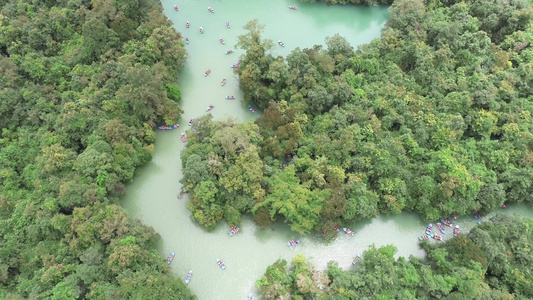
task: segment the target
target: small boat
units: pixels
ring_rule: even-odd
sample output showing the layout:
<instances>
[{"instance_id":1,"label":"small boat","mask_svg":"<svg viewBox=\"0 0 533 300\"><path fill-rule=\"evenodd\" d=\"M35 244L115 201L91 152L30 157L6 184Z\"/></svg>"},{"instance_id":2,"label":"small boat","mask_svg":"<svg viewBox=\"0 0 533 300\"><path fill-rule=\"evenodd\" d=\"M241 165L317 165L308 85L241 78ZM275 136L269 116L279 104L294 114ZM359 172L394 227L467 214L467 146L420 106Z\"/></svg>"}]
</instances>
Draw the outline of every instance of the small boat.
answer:
<instances>
[{"instance_id":1,"label":"small boat","mask_svg":"<svg viewBox=\"0 0 533 300\"><path fill-rule=\"evenodd\" d=\"M219 266L222 270L225 270L226 268L225 264L218 258L217 257L216 261Z\"/></svg>"},{"instance_id":2,"label":"small boat","mask_svg":"<svg viewBox=\"0 0 533 300\"><path fill-rule=\"evenodd\" d=\"M186 137L185 133L181 133L181 138L182 142L186 142Z\"/></svg>"},{"instance_id":3,"label":"small boat","mask_svg":"<svg viewBox=\"0 0 533 300\"><path fill-rule=\"evenodd\" d=\"M179 127L179 124L175 124L173 125L166 127L168 126L163 126L157 127L161 130L171 130Z\"/></svg>"},{"instance_id":4,"label":"small boat","mask_svg":"<svg viewBox=\"0 0 533 300\"><path fill-rule=\"evenodd\" d=\"M226 55L229 54L233 53L235 51L231 50L227 50L225 53Z\"/></svg>"},{"instance_id":5,"label":"small boat","mask_svg":"<svg viewBox=\"0 0 533 300\"><path fill-rule=\"evenodd\" d=\"M434 235L434 239L441 241L442 241L442 237L438 235Z\"/></svg>"},{"instance_id":6,"label":"small boat","mask_svg":"<svg viewBox=\"0 0 533 300\"><path fill-rule=\"evenodd\" d=\"M441 223L437 223L437 225L440 231L444 234L446 234L445 230Z\"/></svg>"},{"instance_id":7,"label":"small boat","mask_svg":"<svg viewBox=\"0 0 533 300\"><path fill-rule=\"evenodd\" d=\"M194 121L194 117L193 117L189 120L188 125L191 126L192 126L192 125Z\"/></svg>"},{"instance_id":8,"label":"small boat","mask_svg":"<svg viewBox=\"0 0 533 300\"><path fill-rule=\"evenodd\" d=\"M185 39L186 44L189 44L189 40L186 36Z\"/></svg>"},{"instance_id":9,"label":"small boat","mask_svg":"<svg viewBox=\"0 0 533 300\"><path fill-rule=\"evenodd\" d=\"M189 271L186 277L185 282L187 284L189 283L192 275L192 270L189 270Z\"/></svg>"},{"instance_id":10,"label":"small boat","mask_svg":"<svg viewBox=\"0 0 533 300\"><path fill-rule=\"evenodd\" d=\"M209 70L208 68L204 74L204 77L208 76L211 72L210 68Z\"/></svg>"},{"instance_id":11,"label":"small boat","mask_svg":"<svg viewBox=\"0 0 533 300\"><path fill-rule=\"evenodd\" d=\"M202 33L203 35L204 31L203 27L200 27L199 29L200 33Z\"/></svg>"},{"instance_id":12,"label":"small boat","mask_svg":"<svg viewBox=\"0 0 533 300\"><path fill-rule=\"evenodd\" d=\"M287 241L287 246L294 246L298 244L299 244L299 240L295 239L297 240L292 240L288 242Z\"/></svg>"},{"instance_id":13,"label":"small boat","mask_svg":"<svg viewBox=\"0 0 533 300\"><path fill-rule=\"evenodd\" d=\"M175 253L173 252L171 252L167 259L167 264L170 265L170 264L174 258L175 257Z\"/></svg>"},{"instance_id":14,"label":"small boat","mask_svg":"<svg viewBox=\"0 0 533 300\"><path fill-rule=\"evenodd\" d=\"M459 231L459 227L457 224L454 229L454 231L453 235L456 236L458 235L460 230Z\"/></svg>"},{"instance_id":15,"label":"small boat","mask_svg":"<svg viewBox=\"0 0 533 300\"><path fill-rule=\"evenodd\" d=\"M358 254L354 259L352 262L352 265L356 265L356 263L360 261L362 257L362 254Z\"/></svg>"},{"instance_id":16,"label":"small boat","mask_svg":"<svg viewBox=\"0 0 533 300\"><path fill-rule=\"evenodd\" d=\"M255 111L250 104L249 106L248 104L248 107L250 111L250 112L255 113Z\"/></svg>"},{"instance_id":17,"label":"small boat","mask_svg":"<svg viewBox=\"0 0 533 300\"><path fill-rule=\"evenodd\" d=\"M207 112L213 109L214 107L214 105L210 105L206 108L206 112Z\"/></svg>"},{"instance_id":18,"label":"small boat","mask_svg":"<svg viewBox=\"0 0 533 300\"><path fill-rule=\"evenodd\" d=\"M221 38L219 39L222 44L225 45L225 42L223 38Z\"/></svg>"},{"instance_id":19,"label":"small boat","mask_svg":"<svg viewBox=\"0 0 533 300\"><path fill-rule=\"evenodd\" d=\"M231 25L229 21L226 22L227 28L231 28Z\"/></svg>"},{"instance_id":20,"label":"small boat","mask_svg":"<svg viewBox=\"0 0 533 300\"><path fill-rule=\"evenodd\" d=\"M190 27L190 23L188 20L186 23L186 28L189 28Z\"/></svg>"},{"instance_id":21,"label":"small boat","mask_svg":"<svg viewBox=\"0 0 533 300\"><path fill-rule=\"evenodd\" d=\"M241 66L238 64L234 64L229 67L233 68L238 68Z\"/></svg>"},{"instance_id":22,"label":"small boat","mask_svg":"<svg viewBox=\"0 0 533 300\"><path fill-rule=\"evenodd\" d=\"M179 11L179 10L177 6L178 5L174 5L174 7L175 11Z\"/></svg>"},{"instance_id":23,"label":"small boat","mask_svg":"<svg viewBox=\"0 0 533 300\"><path fill-rule=\"evenodd\" d=\"M225 99L235 99L235 96L226 96Z\"/></svg>"},{"instance_id":24,"label":"small boat","mask_svg":"<svg viewBox=\"0 0 533 300\"><path fill-rule=\"evenodd\" d=\"M213 9L210 7L208 7L208 11L212 13L214 13L214 9Z\"/></svg>"},{"instance_id":25,"label":"small boat","mask_svg":"<svg viewBox=\"0 0 533 300\"><path fill-rule=\"evenodd\" d=\"M234 236L240 229L240 228L234 225L229 228L228 232L227 232L230 237Z\"/></svg>"},{"instance_id":26,"label":"small boat","mask_svg":"<svg viewBox=\"0 0 533 300\"><path fill-rule=\"evenodd\" d=\"M226 79L224 78L221 82L221 86L224 86L226 83Z\"/></svg>"},{"instance_id":27,"label":"small boat","mask_svg":"<svg viewBox=\"0 0 533 300\"><path fill-rule=\"evenodd\" d=\"M354 232L347 228L343 228L343 231L347 234L351 236L354 236Z\"/></svg>"},{"instance_id":28,"label":"small boat","mask_svg":"<svg viewBox=\"0 0 533 300\"><path fill-rule=\"evenodd\" d=\"M447 220L442 219L441 222L442 220L442 224L443 223L447 226L452 227L453 225Z\"/></svg>"},{"instance_id":29,"label":"small boat","mask_svg":"<svg viewBox=\"0 0 533 300\"><path fill-rule=\"evenodd\" d=\"M297 10L297 7L293 5L289 6L289 8L293 10Z\"/></svg>"},{"instance_id":30,"label":"small boat","mask_svg":"<svg viewBox=\"0 0 533 300\"><path fill-rule=\"evenodd\" d=\"M279 39L278 43L280 46L285 47L285 44L280 40Z\"/></svg>"}]
</instances>

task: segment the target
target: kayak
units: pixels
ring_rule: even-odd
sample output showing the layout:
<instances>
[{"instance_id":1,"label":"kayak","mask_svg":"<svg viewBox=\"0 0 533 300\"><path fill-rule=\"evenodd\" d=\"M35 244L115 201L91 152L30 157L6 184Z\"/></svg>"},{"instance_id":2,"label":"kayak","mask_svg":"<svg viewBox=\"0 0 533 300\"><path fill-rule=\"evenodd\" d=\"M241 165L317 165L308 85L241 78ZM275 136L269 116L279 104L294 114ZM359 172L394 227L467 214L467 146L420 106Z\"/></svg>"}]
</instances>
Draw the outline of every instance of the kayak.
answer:
<instances>
[{"instance_id":1,"label":"kayak","mask_svg":"<svg viewBox=\"0 0 533 300\"><path fill-rule=\"evenodd\" d=\"M354 258L354 260L352 262L353 265L356 265L357 261L358 263L359 261L362 257L362 254L358 254L358 256Z\"/></svg>"},{"instance_id":2,"label":"kayak","mask_svg":"<svg viewBox=\"0 0 533 300\"><path fill-rule=\"evenodd\" d=\"M440 231L444 234L446 234L445 230L441 223L437 223L437 225Z\"/></svg>"},{"instance_id":3,"label":"kayak","mask_svg":"<svg viewBox=\"0 0 533 300\"><path fill-rule=\"evenodd\" d=\"M182 142L186 142L186 137L185 133L181 133L181 138Z\"/></svg>"},{"instance_id":4,"label":"kayak","mask_svg":"<svg viewBox=\"0 0 533 300\"><path fill-rule=\"evenodd\" d=\"M211 110L214 108L214 105L211 105L206 108L206 112L210 111Z\"/></svg>"},{"instance_id":5,"label":"kayak","mask_svg":"<svg viewBox=\"0 0 533 300\"><path fill-rule=\"evenodd\" d=\"M186 24L186 28L189 28L190 24L187 20Z\"/></svg>"},{"instance_id":6,"label":"kayak","mask_svg":"<svg viewBox=\"0 0 533 300\"><path fill-rule=\"evenodd\" d=\"M223 79L221 82L221 86L224 86L226 83L226 79Z\"/></svg>"},{"instance_id":7,"label":"kayak","mask_svg":"<svg viewBox=\"0 0 533 300\"><path fill-rule=\"evenodd\" d=\"M210 74L211 70L209 69L205 71L207 72L204 73L204 77L208 76Z\"/></svg>"},{"instance_id":8,"label":"kayak","mask_svg":"<svg viewBox=\"0 0 533 300\"><path fill-rule=\"evenodd\" d=\"M225 99L235 99L235 96L226 96Z\"/></svg>"},{"instance_id":9,"label":"kayak","mask_svg":"<svg viewBox=\"0 0 533 300\"><path fill-rule=\"evenodd\" d=\"M354 236L354 232L347 228L343 228L343 230L345 233L351 235L349 236Z\"/></svg>"},{"instance_id":10,"label":"kayak","mask_svg":"<svg viewBox=\"0 0 533 300\"><path fill-rule=\"evenodd\" d=\"M285 44L280 40L279 39L278 43L280 46L285 47Z\"/></svg>"},{"instance_id":11,"label":"kayak","mask_svg":"<svg viewBox=\"0 0 533 300\"><path fill-rule=\"evenodd\" d=\"M194 121L194 117L193 117L189 120L188 125L191 126L192 126L192 125Z\"/></svg>"},{"instance_id":12,"label":"kayak","mask_svg":"<svg viewBox=\"0 0 533 300\"><path fill-rule=\"evenodd\" d=\"M289 6L290 9L297 10L297 7L293 5Z\"/></svg>"},{"instance_id":13,"label":"kayak","mask_svg":"<svg viewBox=\"0 0 533 300\"><path fill-rule=\"evenodd\" d=\"M185 40L186 44L189 44L189 40L186 36Z\"/></svg>"},{"instance_id":14,"label":"kayak","mask_svg":"<svg viewBox=\"0 0 533 300\"><path fill-rule=\"evenodd\" d=\"M171 252L167 259L167 264L170 265L170 264L174 258L175 257L175 253L173 252Z\"/></svg>"},{"instance_id":15,"label":"kayak","mask_svg":"<svg viewBox=\"0 0 533 300\"><path fill-rule=\"evenodd\" d=\"M211 11L209 12L214 13L214 9L213 9L210 7L208 7L208 11Z\"/></svg>"},{"instance_id":16,"label":"kayak","mask_svg":"<svg viewBox=\"0 0 533 300\"><path fill-rule=\"evenodd\" d=\"M250 111L250 112L255 113L255 111L250 104L249 106L248 104L248 107Z\"/></svg>"},{"instance_id":17,"label":"kayak","mask_svg":"<svg viewBox=\"0 0 533 300\"><path fill-rule=\"evenodd\" d=\"M219 39L222 44L225 45L225 42L223 38L221 38Z\"/></svg>"},{"instance_id":18,"label":"kayak","mask_svg":"<svg viewBox=\"0 0 533 300\"><path fill-rule=\"evenodd\" d=\"M199 31L203 34L204 33L204 29L201 27L200 26Z\"/></svg>"},{"instance_id":19,"label":"kayak","mask_svg":"<svg viewBox=\"0 0 533 300\"><path fill-rule=\"evenodd\" d=\"M231 28L231 25L229 21L227 23L226 21L227 28Z\"/></svg>"},{"instance_id":20,"label":"kayak","mask_svg":"<svg viewBox=\"0 0 533 300\"><path fill-rule=\"evenodd\" d=\"M234 52L233 50L229 50L224 53L226 54L230 54Z\"/></svg>"},{"instance_id":21,"label":"kayak","mask_svg":"<svg viewBox=\"0 0 533 300\"><path fill-rule=\"evenodd\" d=\"M222 270L225 270L226 268L225 264L218 258L217 257L216 261L219 266Z\"/></svg>"},{"instance_id":22,"label":"kayak","mask_svg":"<svg viewBox=\"0 0 533 300\"><path fill-rule=\"evenodd\" d=\"M192 274L192 270L189 270L188 274L186 278L185 282L187 285L190 281Z\"/></svg>"},{"instance_id":23,"label":"kayak","mask_svg":"<svg viewBox=\"0 0 533 300\"><path fill-rule=\"evenodd\" d=\"M168 126L163 126L157 127L161 130L171 130L179 127L179 124L175 124L173 125L166 127Z\"/></svg>"},{"instance_id":24,"label":"kayak","mask_svg":"<svg viewBox=\"0 0 533 300\"><path fill-rule=\"evenodd\" d=\"M299 244L299 240L292 240L288 242L287 241L287 246L294 246L298 244Z\"/></svg>"},{"instance_id":25,"label":"kayak","mask_svg":"<svg viewBox=\"0 0 533 300\"><path fill-rule=\"evenodd\" d=\"M454 229L454 236L457 236L459 233L459 227L457 224Z\"/></svg>"}]
</instances>

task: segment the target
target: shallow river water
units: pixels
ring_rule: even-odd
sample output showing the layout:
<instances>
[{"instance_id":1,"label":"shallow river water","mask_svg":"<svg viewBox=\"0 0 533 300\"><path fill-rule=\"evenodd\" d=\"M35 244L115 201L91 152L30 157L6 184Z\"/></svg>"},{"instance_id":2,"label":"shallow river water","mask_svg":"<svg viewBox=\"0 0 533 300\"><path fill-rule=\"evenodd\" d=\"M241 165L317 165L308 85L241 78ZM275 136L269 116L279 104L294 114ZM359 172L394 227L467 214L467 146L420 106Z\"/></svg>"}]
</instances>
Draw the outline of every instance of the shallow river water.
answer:
<instances>
[{"instance_id":1,"label":"shallow river water","mask_svg":"<svg viewBox=\"0 0 533 300\"><path fill-rule=\"evenodd\" d=\"M426 223L416 214L407 212L392 216L383 216L354 224L349 228L357 232L353 238L341 233L333 242L327 243L317 236L300 236L290 231L287 225L279 223L266 230L258 230L250 216L244 217L240 232L232 238L227 235L227 223L221 222L215 231L208 232L191 218L191 213L186 209L187 197L179 199L181 171L180 153L184 146L179 137L187 128L187 119L205 114L205 108L211 104L216 106L211 112L215 119L231 117L240 121L257 118L260 112L250 114L239 90L237 80L230 67L244 51L235 49L237 36L246 33L242 26L255 17L266 26L262 37L275 41L282 40L287 46L283 48L277 45L272 54L285 56L296 47L305 48L324 43L324 38L340 33L355 47L378 37L388 16L387 7L324 6L318 3L303 3L280 0L257 1L253 0L219 0L215 1L193 0L162 0L165 13L172 21L177 30L190 41L186 48L189 54L184 70L180 74L180 87L182 91L182 106L185 112L179 129L163 132L158 132L153 160L141 169L128 188L122 204L132 215L157 231L161 236L158 248L162 256L166 257L170 252L175 252L176 256L171 266L175 275L184 279L189 269L194 271L189 286L199 299L246 299L247 294L255 294L254 300L259 298L254 283L276 259L283 258L290 262L294 256L301 253L320 269L325 268L328 261L336 260L342 268L350 268L353 257L373 244L377 246L391 244L397 247L399 256L424 256L424 252L418 246L417 237L423 233ZM522 205L506 208L505 213L518 213L533 218L533 210ZM473 218L463 217L457 220L463 230L471 228L476 222ZM300 244L295 247L286 247L287 240L300 239ZM227 266L227 270L218 269L216 258L221 258ZM224 100L224 96L235 95L237 100ZM219 85L222 78L228 79L225 86ZM227 56L223 53L230 49L236 52ZM296 5L298 10L289 10L288 5ZM207 69L213 70L209 76L203 77ZM220 43L219 38L225 39L225 46ZM229 30L226 25L227 20L232 24ZM213 7L214 13L208 12L208 7ZM190 29L185 26L186 21L190 21ZM204 34L199 33L199 27L203 27ZM178 5L179 11L174 11L174 5Z\"/></svg>"}]
</instances>

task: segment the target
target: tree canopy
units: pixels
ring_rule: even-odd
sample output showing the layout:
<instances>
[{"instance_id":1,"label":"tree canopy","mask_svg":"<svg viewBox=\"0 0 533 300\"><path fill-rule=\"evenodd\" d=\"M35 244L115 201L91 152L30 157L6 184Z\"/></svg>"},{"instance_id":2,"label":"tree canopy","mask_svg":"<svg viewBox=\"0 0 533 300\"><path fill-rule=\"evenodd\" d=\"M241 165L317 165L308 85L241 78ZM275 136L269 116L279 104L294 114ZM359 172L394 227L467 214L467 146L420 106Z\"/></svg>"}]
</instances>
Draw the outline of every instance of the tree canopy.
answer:
<instances>
[{"instance_id":1,"label":"tree canopy","mask_svg":"<svg viewBox=\"0 0 533 300\"><path fill-rule=\"evenodd\" d=\"M150 160L155 136L152 128L160 124L174 124L180 114L177 74L183 64L186 54L180 37L163 15L160 3L151 1L38 1L0 1L0 299L15 299L191 299L195 298L180 279L171 277L169 269L155 249L154 244L158 236L153 230L128 217L117 203L124 190L124 183L131 181L136 168Z\"/></svg>"}]
</instances>

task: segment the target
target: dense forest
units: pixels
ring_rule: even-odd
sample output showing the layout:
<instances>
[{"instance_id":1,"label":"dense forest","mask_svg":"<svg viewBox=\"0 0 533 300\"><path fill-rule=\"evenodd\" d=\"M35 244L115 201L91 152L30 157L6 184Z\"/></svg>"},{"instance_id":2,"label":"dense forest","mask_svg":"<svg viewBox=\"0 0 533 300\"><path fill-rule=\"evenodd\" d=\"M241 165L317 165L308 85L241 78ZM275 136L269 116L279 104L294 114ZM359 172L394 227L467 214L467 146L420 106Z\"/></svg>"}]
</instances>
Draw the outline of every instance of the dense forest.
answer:
<instances>
[{"instance_id":1,"label":"dense forest","mask_svg":"<svg viewBox=\"0 0 533 300\"><path fill-rule=\"evenodd\" d=\"M533 254L530 249L533 242L533 221L529 219L499 215L490 221L476 227L467 236L461 235L439 244L425 242L421 243L428 255L426 261L412 256L408 261L402 257L394 259L395 247L390 245L377 249L371 246L349 270L343 270L331 261L324 272L319 271L302 255L295 256L290 265L284 260L279 260L267 268L267 272L255 283L262 293L262 299L425 299L533 299Z\"/></svg>"},{"instance_id":2,"label":"dense forest","mask_svg":"<svg viewBox=\"0 0 533 300\"><path fill-rule=\"evenodd\" d=\"M153 230L131 219L117 203L124 190L124 184L132 179L135 169L150 160L155 136L152 127L163 124L174 124L180 114L177 77L186 55L181 38L164 16L159 2L144 0L133 1L107 0L94 1L82 0L52 1L0 0L0 299L195 299L181 279L170 276L170 270L153 245L158 236Z\"/></svg>"},{"instance_id":3,"label":"dense forest","mask_svg":"<svg viewBox=\"0 0 533 300\"><path fill-rule=\"evenodd\" d=\"M238 47L246 50L240 68L235 69L246 100L265 110L258 122L237 124L233 121L211 121L208 116L196 124L182 157L185 189L191 193L189 207L198 221L210 228L222 219L238 224L242 213L251 212L259 225L266 227L273 220L282 219L299 233L320 232L335 225L373 217L381 213L394 214L406 210L419 212L428 220L468 213L473 210L488 211L509 203L533 202L533 95L533 28L532 23L533 9L528 1L490 1L398 0L389 8L390 18L380 38L355 50L343 37L336 35L326 39L326 46L294 50L286 58L271 56L272 42L261 37L263 26L252 20L245 27L248 33L239 37Z\"/></svg>"}]
</instances>

